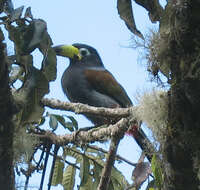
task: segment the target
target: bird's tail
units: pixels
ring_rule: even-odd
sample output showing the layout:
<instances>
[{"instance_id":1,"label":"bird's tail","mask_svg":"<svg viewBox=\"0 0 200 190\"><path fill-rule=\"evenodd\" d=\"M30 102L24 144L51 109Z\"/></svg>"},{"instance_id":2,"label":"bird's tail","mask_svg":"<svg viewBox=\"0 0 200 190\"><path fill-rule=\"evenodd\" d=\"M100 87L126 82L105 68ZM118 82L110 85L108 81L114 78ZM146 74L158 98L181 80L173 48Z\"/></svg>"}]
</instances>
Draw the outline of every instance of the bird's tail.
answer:
<instances>
[{"instance_id":1,"label":"bird's tail","mask_svg":"<svg viewBox=\"0 0 200 190\"><path fill-rule=\"evenodd\" d=\"M151 162L152 156L155 148L142 129L139 125L134 125L130 127L129 126L128 132L127 130L126 134L133 137L139 146L144 152L148 160Z\"/></svg>"}]
</instances>

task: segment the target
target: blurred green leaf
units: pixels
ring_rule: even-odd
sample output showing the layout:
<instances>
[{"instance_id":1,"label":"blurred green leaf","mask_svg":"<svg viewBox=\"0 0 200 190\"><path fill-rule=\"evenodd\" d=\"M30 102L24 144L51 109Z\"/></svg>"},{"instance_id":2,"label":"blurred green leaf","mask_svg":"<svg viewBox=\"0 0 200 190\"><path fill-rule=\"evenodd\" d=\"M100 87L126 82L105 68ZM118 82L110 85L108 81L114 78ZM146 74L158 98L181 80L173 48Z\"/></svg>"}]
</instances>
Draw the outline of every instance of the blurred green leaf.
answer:
<instances>
[{"instance_id":1,"label":"blurred green leaf","mask_svg":"<svg viewBox=\"0 0 200 190\"><path fill-rule=\"evenodd\" d=\"M68 117L72 123L74 128L77 130L78 130L78 123L74 117L72 116L67 116L66 114L67 119Z\"/></svg>"},{"instance_id":2,"label":"blurred green leaf","mask_svg":"<svg viewBox=\"0 0 200 190\"><path fill-rule=\"evenodd\" d=\"M82 160L80 164L80 171L79 176L81 180L80 186L84 186L87 182L88 179L90 166L88 158L86 156L82 155Z\"/></svg>"},{"instance_id":3,"label":"blurred green leaf","mask_svg":"<svg viewBox=\"0 0 200 190\"><path fill-rule=\"evenodd\" d=\"M10 15L10 21L12 22L18 19L20 19L21 16L24 8L24 6L22 6L18 8L13 10L11 14Z\"/></svg>"},{"instance_id":4,"label":"blurred green leaf","mask_svg":"<svg viewBox=\"0 0 200 190\"><path fill-rule=\"evenodd\" d=\"M63 176L62 184L64 188L64 190L73 190L75 182L76 168L70 165L68 165L65 170Z\"/></svg>"},{"instance_id":5,"label":"blurred green leaf","mask_svg":"<svg viewBox=\"0 0 200 190\"><path fill-rule=\"evenodd\" d=\"M102 170L103 167L98 164L95 162L94 163L93 173L94 181L94 189L97 189L98 185L100 181L100 178Z\"/></svg>"},{"instance_id":6,"label":"blurred green leaf","mask_svg":"<svg viewBox=\"0 0 200 190\"><path fill-rule=\"evenodd\" d=\"M25 16L23 17L28 18L34 19L33 18L33 16L31 11L31 7L29 7L26 9Z\"/></svg>"},{"instance_id":7,"label":"blurred green leaf","mask_svg":"<svg viewBox=\"0 0 200 190\"><path fill-rule=\"evenodd\" d=\"M11 0L7 0L4 2L5 1L0 1L1 5L1 7L5 8L4 9L4 12L9 15L12 14L13 10L14 12L14 6ZM4 6L2 4L3 2Z\"/></svg>"},{"instance_id":8,"label":"blurred green leaf","mask_svg":"<svg viewBox=\"0 0 200 190\"><path fill-rule=\"evenodd\" d=\"M128 28L132 33L136 35L142 39L144 39L143 35L142 34L137 28L135 22L134 16L133 13L131 0L117 0L117 9L121 19L123 20Z\"/></svg>"},{"instance_id":9,"label":"blurred green leaf","mask_svg":"<svg viewBox=\"0 0 200 190\"><path fill-rule=\"evenodd\" d=\"M120 190L122 190L129 186L129 185L126 179L120 171L114 167L113 166L111 173L111 179L114 187L116 187L113 189L117 189L116 188Z\"/></svg>"},{"instance_id":10,"label":"blurred green leaf","mask_svg":"<svg viewBox=\"0 0 200 190\"><path fill-rule=\"evenodd\" d=\"M114 187L112 179L111 178L109 185L108 190L120 190L118 189L114 189Z\"/></svg>"},{"instance_id":11,"label":"blurred green leaf","mask_svg":"<svg viewBox=\"0 0 200 190\"><path fill-rule=\"evenodd\" d=\"M59 115L53 114L56 118L59 123L65 128L66 128L66 123L64 117L61 115Z\"/></svg>"},{"instance_id":12,"label":"blurred green leaf","mask_svg":"<svg viewBox=\"0 0 200 190\"><path fill-rule=\"evenodd\" d=\"M153 180L149 182L147 187L146 190L158 190L157 186L156 188L156 184L155 180Z\"/></svg>"},{"instance_id":13,"label":"blurred green leaf","mask_svg":"<svg viewBox=\"0 0 200 190\"><path fill-rule=\"evenodd\" d=\"M45 75L48 80L48 81L52 81L56 79L57 73L57 59L56 54L52 47L51 47L53 43L51 38L47 32L46 30L43 35L43 39L41 44L40 42L39 49L40 51L43 55L42 67L42 71L43 71Z\"/></svg>"},{"instance_id":14,"label":"blurred green leaf","mask_svg":"<svg viewBox=\"0 0 200 190\"><path fill-rule=\"evenodd\" d=\"M80 163L82 160L82 156L80 150L78 150L75 146L71 147L66 146L64 149L63 155L64 159L67 155L68 156L72 157L76 159L76 162Z\"/></svg>"},{"instance_id":15,"label":"blurred green leaf","mask_svg":"<svg viewBox=\"0 0 200 190\"><path fill-rule=\"evenodd\" d=\"M49 91L49 85L47 80L43 73L39 70L31 66L30 65L27 69L27 74L23 85L20 89L13 93L13 96L17 104L19 104L22 108L21 119L22 123L23 121L30 122L34 122L38 123L41 119L42 115L44 111L44 108L40 106L40 101L44 95L48 93Z\"/></svg>"},{"instance_id":16,"label":"blurred green leaf","mask_svg":"<svg viewBox=\"0 0 200 190\"><path fill-rule=\"evenodd\" d=\"M157 156L154 154L152 158L151 164L151 168L154 176L155 177L155 181L156 185L158 188L159 189L163 188L162 187L163 181L162 171L161 166L158 160L157 161Z\"/></svg>"},{"instance_id":17,"label":"blurred green leaf","mask_svg":"<svg viewBox=\"0 0 200 190\"><path fill-rule=\"evenodd\" d=\"M94 188L93 179L93 178L89 175L87 179L87 182L82 186L81 184L80 189L81 190L93 190L97 188Z\"/></svg>"},{"instance_id":18,"label":"blurred green leaf","mask_svg":"<svg viewBox=\"0 0 200 190\"><path fill-rule=\"evenodd\" d=\"M20 55L24 55L29 53L32 51L26 51L29 49L27 48L29 43L32 38L33 34L33 30L32 25L27 25L23 24L25 25L18 27L20 26L7 25L8 35L9 33L9 39L14 42L15 46L16 54Z\"/></svg>"},{"instance_id":19,"label":"blurred green leaf","mask_svg":"<svg viewBox=\"0 0 200 190\"><path fill-rule=\"evenodd\" d=\"M57 60L55 52L51 47L46 47L48 48L42 51L44 57L43 58L42 67L42 71L43 71L45 75L48 80L48 81L52 81L56 79L57 73ZM49 37L50 38L48 34L46 32L46 34L45 38ZM44 42L40 44L42 45L39 46L43 45L43 43L48 43L44 41ZM49 42L49 45L51 45L51 42ZM51 41L51 39L48 40Z\"/></svg>"},{"instance_id":20,"label":"blurred green leaf","mask_svg":"<svg viewBox=\"0 0 200 190\"><path fill-rule=\"evenodd\" d=\"M52 180L52 186L55 186L59 184L62 184L63 176L64 163L59 159L56 159L55 164L53 175Z\"/></svg>"},{"instance_id":21,"label":"blurred green leaf","mask_svg":"<svg viewBox=\"0 0 200 190\"><path fill-rule=\"evenodd\" d=\"M56 121L53 120L57 120L57 123L58 125L58 121L65 129L67 129L72 132L74 131L74 126L72 122L66 122L65 117L67 116L63 115L53 114L47 113L47 116L50 116L48 117L52 116L53 122L55 122L56 124ZM55 125L56 128L55 129L58 127L56 126Z\"/></svg>"},{"instance_id":22,"label":"blurred green leaf","mask_svg":"<svg viewBox=\"0 0 200 190\"><path fill-rule=\"evenodd\" d=\"M88 154L92 153L90 154L96 153L94 154L99 154L100 151L97 150L92 148L86 147L86 150ZM102 152L101 151L101 153L102 153Z\"/></svg>"},{"instance_id":23,"label":"blurred green leaf","mask_svg":"<svg viewBox=\"0 0 200 190\"><path fill-rule=\"evenodd\" d=\"M31 40L29 42L27 47L29 51L33 51L34 49L39 47L40 43L43 41L44 37L45 33L46 35L47 26L46 22L44 20L40 19L35 19L32 21L31 22L29 27L33 30L33 34Z\"/></svg>"},{"instance_id":24,"label":"blurred green leaf","mask_svg":"<svg viewBox=\"0 0 200 190\"><path fill-rule=\"evenodd\" d=\"M42 117L39 123L39 126L43 125L46 119L44 118L46 117Z\"/></svg>"},{"instance_id":25,"label":"blurred green leaf","mask_svg":"<svg viewBox=\"0 0 200 190\"><path fill-rule=\"evenodd\" d=\"M16 80L21 79L22 73L23 75L24 69L21 67L17 66L13 66L12 68L11 66L10 79L10 83L13 84Z\"/></svg>"},{"instance_id":26,"label":"blurred green leaf","mask_svg":"<svg viewBox=\"0 0 200 190\"><path fill-rule=\"evenodd\" d=\"M21 21L19 26L9 25L6 26L9 34L9 39L13 41L15 45L16 54L19 55L27 55L31 53L34 50L39 47L40 43L44 40L44 35L48 32L46 31L47 27L46 22L40 19L34 19L28 24L22 20L19 21Z\"/></svg>"},{"instance_id":27,"label":"blurred green leaf","mask_svg":"<svg viewBox=\"0 0 200 190\"><path fill-rule=\"evenodd\" d=\"M55 116L51 114L50 116L49 114L49 126L54 130L56 130L58 126L58 122L56 117Z\"/></svg>"},{"instance_id":28,"label":"blurred green leaf","mask_svg":"<svg viewBox=\"0 0 200 190\"><path fill-rule=\"evenodd\" d=\"M65 125L65 129L66 127L69 131L73 132L74 130L72 122L66 122Z\"/></svg>"}]
</instances>

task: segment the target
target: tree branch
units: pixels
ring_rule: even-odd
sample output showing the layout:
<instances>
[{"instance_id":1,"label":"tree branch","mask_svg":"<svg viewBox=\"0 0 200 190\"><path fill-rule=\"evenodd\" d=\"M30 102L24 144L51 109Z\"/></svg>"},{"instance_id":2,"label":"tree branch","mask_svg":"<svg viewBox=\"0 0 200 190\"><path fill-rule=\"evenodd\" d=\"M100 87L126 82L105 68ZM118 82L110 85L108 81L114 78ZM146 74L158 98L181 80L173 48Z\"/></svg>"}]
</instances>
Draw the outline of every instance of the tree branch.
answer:
<instances>
[{"instance_id":1,"label":"tree branch","mask_svg":"<svg viewBox=\"0 0 200 190\"><path fill-rule=\"evenodd\" d=\"M108 155L106 161L105 165L102 171L100 182L98 186L97 190L107 190L109 186L111 173L112 168L114 164L116 154L117 150L120 140L119 138L115 138L115 137L111 139L111 142Z\"/></svg>"},{"instance_id":2,"label":"tree branch","mask_svg":"<svg viewBox=\"0 0 200 190\"><path fill-rule=\"evenodd\" d=\"M136 163L134 163L129 160L128 160L125 158L119 155L116 155L116 159L117 159L121 160L134 167L138 164ZM108 151L107 151L102 148L95 146L87 145L88 148L96 150L106 154L108 154Z\"/></svg>"},{"instance_id":3,"label":"tree branch","mask_svg":"<svg viewBox=\"0 0 200 190\"><path fill-rule=\"evenodd\" d=\"M107 190L109 186L111 173L113 165L114 165L116 153L121 139L123 138L124 134L126 131L126 127L127 127L125 122L119 123L119 122L116 124L124 126L122 129L123 130L117 130L113 131L112 135L111 142L109 150L106 161L105 165L102 171L100 182L98 186L97 190ZM124 120L126 120L125 118Z\"/></svg>"},{"instance_id":4,"label":"tree branch","mask_svg":"<svg viewBox=\"0 0 200 190\"><path fill-rule=\"evenodd\" d=\"M130 116L133 110L133 107L127 108L114 108L116 109L110 108L96 107L87 105L80 103L75 103L63 102L59 100L55 99L53 99L43 98L41 101L42 105L45 106L49 107L53 109L57 109L62 110L75 112L77 114L86 114L91 113L94 115L100 115L106 117L121 117L119 118Z\"/></svg>"},{"instance_id":5,"label":"tree branch","mask_svg":"<svg viewBox=\"0 0 200 190\"><path fill-rule=\"evenodd\" d=\"M110 124L109 126L105 125L98 128L92 129L88 131L78 131L73 132L70 134L61 135L57 135L54 133L50 131L46 131L40 132L32 130L31 132L40 138L44 140L46 140L46 139L50 141L50 143L61 146L65 145L69 143L82 144L88 143L96 141L105 141L111 138L112 134L114 134L124 130L126 131L133 121L132 119L127 119L123 118L115 124L113 125Z\"/></svg>"},{"instance_id":6,"label":"tree branch","mask_svg":"<svg viewBox=\"0 0 200 190\"><path fill-rule=\"evenodd\" d=\"M131 123L129 123L129 126L135 126L136 121L139 119L134 116L137 115L137 111L138 107L136 106L131 107L127 108L114 108L116 109L111 108L97 107L90 106L80 103L75 103L61 102L60 100L43 98L41 102L44 106L47 106L51 108L56 109L68 111L72 111L79 114L92 114L97 116L101 115L101 117L110 118L108 119L114 118L112 119L118 120L121 118L129 118L130 121L131 119ZM64 135L66 136L60 138L66 138L68 143L69 142L76 142L74 141L80 142L78 141L85 143L96 141L108 140L111 136L110 134L109 128L101 127L101 131L100 132L98 127L98 130L93 128L89 133L81 133L81 136L78 137L77 134L81 132L80 131L74 133L76 137L76 140L71 136ZM143 151L144 150L149 150L148 146L153 148L153 146L146 136L142 129L139 129L141 130L134 135L135 132L130 130L131 131L130 135L134 137L137 143ZM151 156L147 156L149 160L151 160ZM52 135L50 134L46 135L48 136ZM144 138L146 140L141 140ZM64 140L59 139L62 141ZM154 148L151 149L154 150ZM148 151L151 152L153 151Z\"/></svg>"}]
</instances>

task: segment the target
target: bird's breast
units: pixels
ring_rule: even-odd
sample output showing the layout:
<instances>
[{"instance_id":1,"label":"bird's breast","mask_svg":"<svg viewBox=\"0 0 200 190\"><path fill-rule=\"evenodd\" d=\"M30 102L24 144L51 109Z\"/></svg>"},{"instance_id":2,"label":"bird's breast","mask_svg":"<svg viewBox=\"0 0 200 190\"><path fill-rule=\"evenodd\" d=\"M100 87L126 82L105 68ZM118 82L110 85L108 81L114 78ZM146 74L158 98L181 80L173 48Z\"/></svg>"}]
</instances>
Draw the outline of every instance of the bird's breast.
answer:
<instances>
[{"instance_id":1,"label":"bird's breast","mask_svg":"<svg viewBox=\"0 0 200 190\"><path fill-rule=\"evenodd\" d=\"M85 78L84 77L83 71L79 69L72 69L68 68L64 73L61 80L62 87L63 91L70 101L75 102L79 102L84 103L85 101L85 97L89 91L89 87L87 82Z\"/></svg>"}]
</instances>

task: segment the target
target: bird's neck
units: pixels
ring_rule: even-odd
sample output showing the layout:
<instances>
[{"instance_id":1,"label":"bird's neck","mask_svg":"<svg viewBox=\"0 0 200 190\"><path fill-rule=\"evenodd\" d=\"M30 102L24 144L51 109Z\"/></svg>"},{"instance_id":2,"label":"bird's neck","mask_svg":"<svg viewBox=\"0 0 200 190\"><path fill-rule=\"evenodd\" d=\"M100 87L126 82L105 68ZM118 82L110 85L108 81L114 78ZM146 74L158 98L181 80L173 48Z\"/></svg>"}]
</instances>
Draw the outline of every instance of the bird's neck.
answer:
<instances>
[{"instance_id":1,"label":"bird's neck","mask_svg":"<svg viewBox=\"0 0 200 190\"><path fill-rule=\"evenodd\" d=\"M105 70L104 66L101 60L97 60L91 59L92 60L88 59L81 59L83 60L79 60L73 61L75 60L70 60L70 67L77 67L75 66L79 67L83 67L83 66L93 70Z\"/></svg>"}]
</instances>

